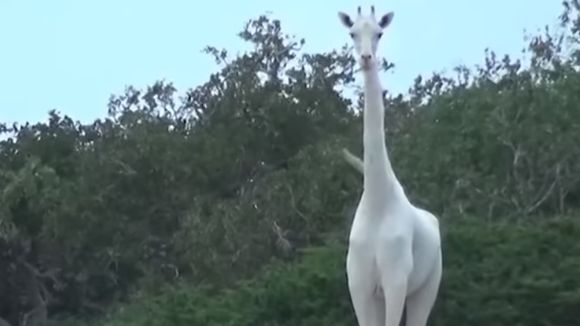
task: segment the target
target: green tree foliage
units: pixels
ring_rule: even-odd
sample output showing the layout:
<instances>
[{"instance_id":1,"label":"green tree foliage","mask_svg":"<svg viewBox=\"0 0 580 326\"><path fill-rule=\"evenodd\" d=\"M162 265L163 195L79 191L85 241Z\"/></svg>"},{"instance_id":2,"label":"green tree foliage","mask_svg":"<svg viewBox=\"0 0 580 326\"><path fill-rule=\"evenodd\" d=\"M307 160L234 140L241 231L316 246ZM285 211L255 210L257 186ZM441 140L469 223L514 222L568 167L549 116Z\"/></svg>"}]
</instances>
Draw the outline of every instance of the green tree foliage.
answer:
<instances>
[{"instance_id":1,"label":"green tree foliage","mask_svg":"<svg viewBox=\"0 0 580 326\"><path fill-rule=\"evenodd\" d=\"M577 325L580 305L580 280L576 275L580 265L580 243L576 240L580 234L580 221L577 216L517 224L491 223L484 220L454 223L446 226L448 231L444 234L445 270L442 289L430 321L430 325L524 325L529 326L552 325ZM90 326L186 326L219 325L240 326L263 325L347 326L356 324L348 294L344 264L345 246L334 242L321 247L307 248L301 261L294 264L273 264L253 279L241 282L231 289L216 292L203 288L180 284L167 291L163 295L141 299L139 303L123 307L100 322Z\"/></svg>"},{"instance_id":2,"label":"green tree foliage","mask_svg":"<svg viewBox=\"0 0 580 326\"><path fill-rule=\"evenodd\" d=\"M176 301L176 319L200 321L192 311L198 304L209 309L239 306L238 317L224 315L223 324L246 321L256 302L214 295L241 280L250 278L273 260L291 264L304 248L321 245L330 238L343 245L361 187L360 176L339 158L341 147L361 150L360 103L349 100L342 90L353 88L355 62L348 49L314 54L302 52L303 42L283 33L280 21L264 16L249 21L238 36L252 46L249 51L232 58L225 49L207 48L221 68L205 83L188 91L182 99L172 84L161 80L142 90L131 87L110 99L108 116L85 125L52 111L47 122L9 126L0 123L0 132L6 135L0 143L0 316L12 325L45 325L48 318L64 315L100 316L118 302L150 295ZM500 266L506 266L506 278L515 280L512 264L527 266L521 275L548 257L518 253L537 250L529 232L520 236L517 225L558 215L574 215L579 203L579 147L574 145L580 137L580 21L578 1L565 2L561 30L530 37L527 63L487 51L483 65L473 68L459 67L456 76L419 77L407 95L387 95L386 135L396 169L411 198L443 218L445 228L461 221L479 226L501 222L514 226L498 230L497 238L508 241L501 249L488 231L469 228L468 246L449 245L452 282L444 286L443 316L451 324L488 322L511 321L525 309L534 309L542 291L557 291L561 305L562 318L570 317L567 304L577 303L574 293L564 291L561 282L571 289L573 260L566 262L556 283L543 282L531 274L528 283L485 283L488 276L497 281ZM306 294L262 292L252 294L258 301L263 296L279 295L266 300L281 307L257 311L252 322L262 324L282 317L300 325L350 322L343 288L333 288L342 270L339 253L317 256L324 271L316 272L312 258L302 265L284 265L279 275ZM305 297L316 278L341 302L323 321L312 314L331 302ZM551 255L565 255L556 231L541 236ZM163 288L178 284L212 289L162 296ZM472 260L482 249L489 257L488 245L503 253L490 260ZM549 225L562 233L571 222L556 221ZM513 293L531 293L517 297L517 309L508 312ZM563 319L545 317L554 325L566 325ZM309 299L295 307L281 302ZM168 304L158 303L169 310L160 313L173 315ZM481 311L479 304L496 308ZM472 289L467 298L461 287ZM493 302L494 290L502 294Z\"/></svg>"},{"instance_id":3,"label":"green tree foliage","mask_svg":"<svg viewBox=\"0 0 580 326\"><path fill-rule=\"evenodd\" d=\"M206 83L188 92L186 98L177 101L173 85L160 81L143 91L128 87L123 95L110 97L109 117L84 125L51 111L48 122L4 128L15 135L0 143L0 188L0 222L7 263L0 268L2 275L22 275L21 270L30 269L29 277L21 277L16 285L9 277L0 279L6 283L0 314L16 325L33 311L40 311L42 315L63 313L84 314L100 313L109 304L139 289L155 290L164 282L178 279L227 285L231 281L251 274L272 257L292 258L296 249L321 241L322 233L340 221L341 203L356 191L356 179L352 178L348 187L336 167L339 160L331 161L343 132L350 126L354 114L348 110L349 101L340 95L338 88L352 82L353 61L347 50L313 55L299 53L301 43L282 34L279 21L261 17L248 24L240 36L255 46L253 50L230 61L225 51L207 48L224 67ZM321 172L319 163L324 161L328 168ZM29 293L19 293L37 283ZM325 212L326 207L337 210Z\"/></svg>"}]
</instances>

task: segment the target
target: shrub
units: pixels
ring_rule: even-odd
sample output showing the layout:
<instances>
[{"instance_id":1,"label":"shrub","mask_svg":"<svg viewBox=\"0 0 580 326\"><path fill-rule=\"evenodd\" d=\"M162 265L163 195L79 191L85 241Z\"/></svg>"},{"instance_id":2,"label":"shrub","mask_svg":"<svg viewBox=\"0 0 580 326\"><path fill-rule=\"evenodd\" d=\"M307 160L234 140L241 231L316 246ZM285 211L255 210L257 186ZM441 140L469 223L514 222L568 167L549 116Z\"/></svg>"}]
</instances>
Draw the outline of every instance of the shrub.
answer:
<instances>
[{"instance_id":1,"label":"shrub","mask_svg":"<svg viewBox=\"0 0 580 326\"><path fill-rule=\"evenodd\" d=\"M438 299L430 321L430 325L486 325L567 326L577 324L580 319L580 280L577 276L580 269L580 244L577 240L580 235L580 221L576 218L557 218L535 223L524 223L516 225L482 223L475 219L462 221L446 220L444 236L444 276ZM165 326L226 325L230 326L279 325L346 325L354 325L355 321L347 289L344 268L345 246L337 242L306 250L301 261L295 264L273 263L254 279L239 283L235 288L217 292L189 285L177 286L159 296L146 298L111 315L109 319L98 324L102 326Z\"/></svg>"}]
</instances>

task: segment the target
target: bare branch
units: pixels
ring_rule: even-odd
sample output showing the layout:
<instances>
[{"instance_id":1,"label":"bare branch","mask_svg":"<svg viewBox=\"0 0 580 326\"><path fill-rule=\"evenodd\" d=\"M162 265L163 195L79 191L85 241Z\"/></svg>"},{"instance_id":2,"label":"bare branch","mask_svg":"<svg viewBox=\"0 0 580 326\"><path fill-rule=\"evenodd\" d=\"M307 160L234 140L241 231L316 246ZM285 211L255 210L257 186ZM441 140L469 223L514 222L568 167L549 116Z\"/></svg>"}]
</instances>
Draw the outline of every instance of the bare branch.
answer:
<instances>
[{"instance_id":1,"label":"bare branch","mask_svg":"<svg viewBox=\"0 0 580 326\"><path fill-rule=\"evenodd\" d=\"M278 225L276 221L275 220L272 224L272 229L276 235L277 239L276 243L284 252L288 252L292 250L292 245L289 240L285 238L286 231L285 231Z\"/></svg>"},{"instance_id":2,"label":"bare branch","mask_svg":"<svg viewBox=\"0 0 580 326\"><path fill-rule=\"evenodd\" d=\"M290 185L291 184L286 183L286 186L288 191L290 195L290 202L292 206L292 207L295 211L303 220L307 221L309 220L307 216L298 209L297 206L295 198L294 193Z\"/></svg>"},{"instance_id":3,"label":"bare branch","mask_svg":"<svg viewBox=\"0 0 580 326\"><path fill-rule=\"evenodd\" d=\"M526 210L526 214L529 214L536 210L539 207L551 196L554 191L555 187L559 180L558 176L560 172L560 163L558 163L555 168L556 176L548 188L538 200L531 206Z\"/></svg>"}]
</instances>

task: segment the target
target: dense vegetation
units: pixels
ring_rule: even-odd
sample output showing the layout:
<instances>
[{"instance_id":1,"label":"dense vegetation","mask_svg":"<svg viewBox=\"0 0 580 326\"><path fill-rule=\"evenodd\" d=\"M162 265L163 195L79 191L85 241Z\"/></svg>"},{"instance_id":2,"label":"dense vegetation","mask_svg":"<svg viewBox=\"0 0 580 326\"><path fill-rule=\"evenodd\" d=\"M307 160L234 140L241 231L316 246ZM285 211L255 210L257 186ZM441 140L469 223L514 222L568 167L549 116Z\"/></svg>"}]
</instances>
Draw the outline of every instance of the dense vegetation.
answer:
<instances>
[{"instance_id":1,"label":"dense vegetation","mask_svg":"<svg viewBox=\"0 0 580 326\"><path fill-rule=\"evenodd\" d=\"M538 225L524 224L516 228L480 221L459 222L445 235L446 269L442 289L430 325L524 325L529 326L552 325L579 325L580 281L576 273L580 267L580 243L576 240L580 230L580 219L576 218L540 221ZM344 271L344 259L345 247L333 241L323 247L308 248L299 264L272 264L255 279L242 282L234 289L216 293L210 289L178 284L167 290L165 294L154 297L139 297L136 304L125 306L96 325L119 326L192 326L215 325L247 326L260 325L302 325L307 326L330 325L343 326L356 325L349 298Z\"/></svg>"},{"instance_id":2,"label":"dense vegetation","mask_svg":"<svg viewBox=\"0 0 580 326\"><path fill-rule=\"evenodd\" d=\"M348 49L311 55L300 50L304 41L284 35L279 21L261 17L251 20L239 36L254 46L250 52L232 58L225 50L206 48L223 68L180 99L171 83L157 82L142 91L129 86L123 94L111 97L108 116L85 125L52 111L47 122L0 127L8 137L0 143L0 325L84 324L116 326L153 325L352 325L354 321L346 289L343 264L345 239L362 178L339 158L342 146L361 153L360 101L351 102L341 90L354 87L354 61ZM414 201L440 215L445 241L445 277L432 321L434 325L580 325L580 243L580 145L580 5L577 0L564 3L561 29L531 37L528 49L529 63L487 52L482 66L456 68L457 76L418 77L406 96L387 94L386 135L397 173Z\"/></svg>"}]
</instances>

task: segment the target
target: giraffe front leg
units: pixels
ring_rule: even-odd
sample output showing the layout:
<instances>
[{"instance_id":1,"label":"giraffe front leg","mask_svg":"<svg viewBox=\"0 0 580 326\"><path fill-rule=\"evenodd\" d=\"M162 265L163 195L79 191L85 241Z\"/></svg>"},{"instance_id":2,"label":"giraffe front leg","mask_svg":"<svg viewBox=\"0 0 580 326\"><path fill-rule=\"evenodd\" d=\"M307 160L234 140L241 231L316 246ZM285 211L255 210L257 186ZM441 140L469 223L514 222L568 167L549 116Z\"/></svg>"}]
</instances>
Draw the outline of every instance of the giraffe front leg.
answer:
<instances>
[{"instance_id":1,"label":"giraffe front leg","mask_svg":"<svg viewBox=\"0 0 580 326\"><path fill-rule=\"evenodd\" d=\"M382 253L379 260L379 268L384 297L386 315L384 326L399 326L404 310L407 293L408 282L413 266L413 258L411 248L406 238L399 238L383 248L387 248Z\"/></svg>"},{"instance_id":2,"label":"giraffe front leg","mask_svg":"<svg viewBox=\"0 0 580 326\"><path fill-rule=\"evenodd\" d=\"M373 290L369 291L365 289L354 287L349 287L350 294L357 321L359 326L384 326L385 318L385 304L382 298L376 295Z\"/></svg>"},{"instance_id":3,"label":"giraffe front leg","mask_svg":"<svg viewBox=\"0 0 580 326\"><path fill-rule=\"evenodd\" d=\"M371 265L367 259L365 259L366 254L360 255L354 255L349 251L347 258L347 267L346 265L349 292L357 321L359 326L384 326L385 307L383 299L376 294L377 282L376 275L372 275L371 269Z\"/></svg>"},{"instance_id":4,"label":"giraffe front leg","mask_svg":"<svg viewBox=\"0 0 580 326\"><path fill-rule=\"evenodd\" d=\"M430 314L436 300L442 276L442 256L440 251L432 273L421 288L407 299L407 319L406 326L426 326Z\"/></svg>"},{"instance_id":5,"label":"giraffe front leg","mask_svg":"<svg viewBox=\"0 0 580 326\"><path fill-rule=\"evenodd\" d=\"M386 313L385 321L384 326L399 326L402 316L404 309L406 297L407 289L407 284L406 280L397 279L399 280L391 280L384 282L383 286L384 296L385 297L384 301Z\"/></svg>"}]
</instances>

